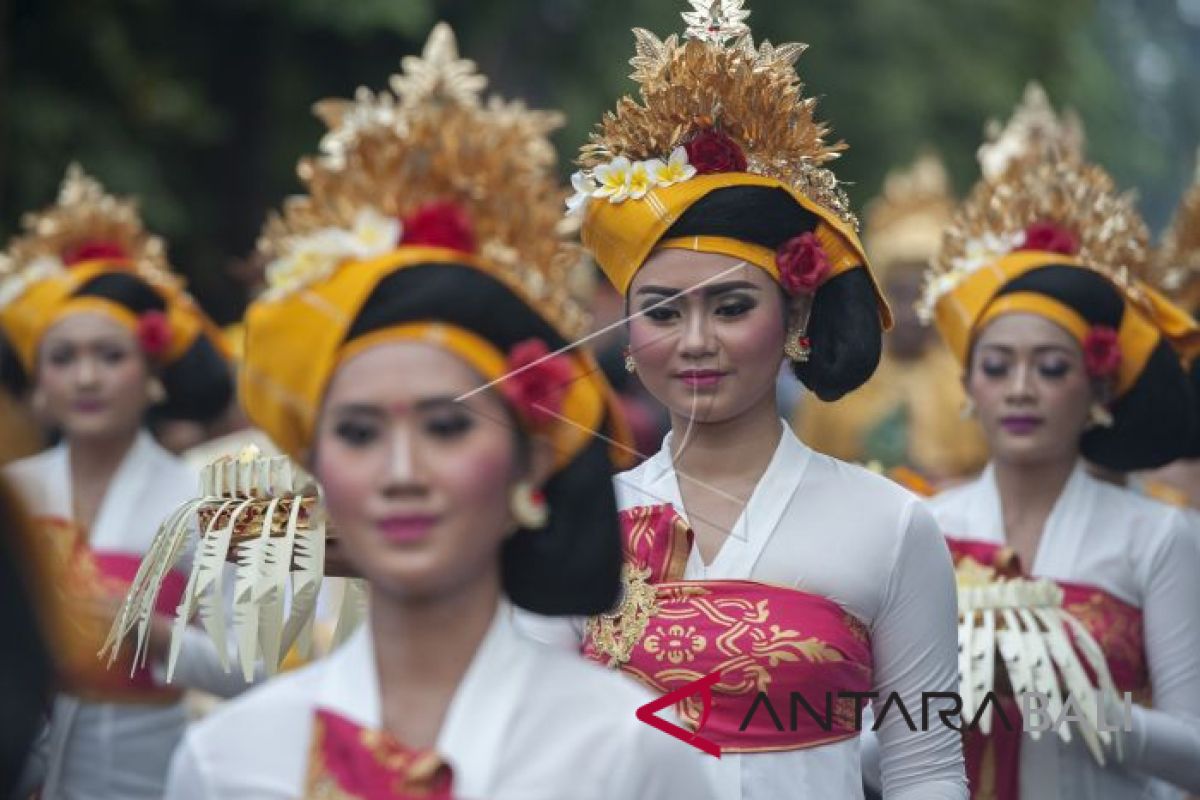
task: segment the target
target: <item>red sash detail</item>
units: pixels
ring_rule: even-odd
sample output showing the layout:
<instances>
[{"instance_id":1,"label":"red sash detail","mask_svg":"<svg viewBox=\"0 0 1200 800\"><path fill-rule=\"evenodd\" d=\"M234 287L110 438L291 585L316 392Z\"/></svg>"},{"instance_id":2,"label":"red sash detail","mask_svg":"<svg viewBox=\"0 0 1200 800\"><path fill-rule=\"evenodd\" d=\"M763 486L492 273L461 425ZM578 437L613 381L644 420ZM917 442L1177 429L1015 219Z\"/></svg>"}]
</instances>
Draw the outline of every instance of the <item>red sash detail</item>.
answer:
<instances>
[{"instance_id":1,"label":"red sash detail","mask_svg":"<svg viewBox=\"0 0 1200 800\"><path fill-rule=\"evenodd\" d=\"M342 716L324 709L317 709L304 795L306 800L452 800L452 770L433 750L422 751L412 750L400 744L388 733L365 728Z\"/></svg>"},{"instance_id":2,"label":"red sash detail","mask_svg":"<svg viewBox=\"0 0 1200 800\"><path fill-rule=\"evenodd\" d=\"M712 706L706 718L701 699L690 696L675 707L685 726L702 733L726 752L754 752L801 749L857 736L857 701L840 693L869 692L872 685L872 659L867 627L830 599L788 588L745 580L711 581L681 581L694 534L670 505L631 508L621 514L626 560L626 596L616 614L590 620L583 653L593 660L619 667L657 691L666 693L718 671L722 678L712 688Z\"/></svg>"},{"instance_id":3,"label":"red sash detail","mask_svg":"<svg viewBox=\"0 0 1200 800\"><path fill-rule=\"evenodd\" d=\"M1149 699L1149 676L1144 648L1143 613L1140 609L1095 586L1063 581L1054 581L1064 592L1064 609L1079 621L1101 647L1118 691L1134 693L1135 698ZM1019 774L1021 734L1019 706L1012 697L998 695L1003 713L1013 724L1012 732L994 722L991 735L985 737L978 729L968 730L965 740L967 771L973 798L997 798L1001 800L1017 800L1019 793ZM995 570L997 577L1027 578L1019 559L1011 548L993 543L946 537L956 567L966 559Z\"/></svg>"},{"instance_id":4,"label":"red sash detail","mask_svg":"<svg viewBox=\"0 0 1200 800\"><path fill-rule=\"evenodd\" d=\"M37 523L40 533L39 542L48 547L50 574L55 575L51 626L62 679L69 692L94 701L157 704L175 702L182 696L179 690L157 684L148 665L132 671L132 649L127 647L111 668L97 656L112 622L94 612L94 605L103 600L118 602L124 597L140 566L141 555L93 551L76 525L70 521L54 517L38 517ZM155 608L160 613L173 616L186 588L186 576L174 571L165 578Z\"/></svg>"}]
</instances>

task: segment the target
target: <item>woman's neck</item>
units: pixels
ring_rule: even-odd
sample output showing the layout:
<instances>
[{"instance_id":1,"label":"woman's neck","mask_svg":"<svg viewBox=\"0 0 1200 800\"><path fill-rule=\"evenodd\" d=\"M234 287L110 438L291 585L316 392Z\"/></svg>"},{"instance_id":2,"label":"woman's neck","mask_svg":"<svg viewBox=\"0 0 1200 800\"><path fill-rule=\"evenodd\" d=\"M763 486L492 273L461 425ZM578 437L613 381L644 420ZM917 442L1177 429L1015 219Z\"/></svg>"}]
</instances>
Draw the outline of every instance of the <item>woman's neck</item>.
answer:
<instances>
[{"instance_id":1,"label":"woman's neck","mask_svg":"<svg viewBox=\"0 0 1200 800\"><path fill-rule=\"evenodd\" d=\"M74 437L68 438L68 447L71 475L73 483L93 483L110 480L135 443L139 430L135 429L105 436Z\"/></svg>"},{"instance_id":2,"label":"woman's neck","mask_svg":"<svg viewBox=\"0 0 1200 800\"><path fill-rule=\"evenodd\" d=\"M380 690L384 726L410 746L430 746L435 741L449 703L495 618L501 595L499 567L495 574L462 591L433 599L417 601L393 596L378 590L371 591L369 620Z\"/></svg>"},{"instance_id":3,"label":"woman's neck","mask_svg":"<svg viewBox=\"0 0 1200 800\"><path fill-rule=\"evenodd\" d=\"M777 412L774 393L768 393L765 399L735 418L713 423L699 422L672 415L671 455L678 473L708 483L739 482L748 477L756 480L766 470L783 434L783 427Z\"/></svg>"},{"instance_id":4,"label":"woman's neck","mask_svg":"<svg viewBox=\"0 0 1200 800\"><path fill-rule=\"evenodd\" d=\"M1077 459L1073 457L1034 463L1011 463L1000 460L994 461L993 468L996 485L999 496L1006 540L1017 552L1027 570L1031 569L1047 521L1076 467Z\"/></svg>"}]
</instances>

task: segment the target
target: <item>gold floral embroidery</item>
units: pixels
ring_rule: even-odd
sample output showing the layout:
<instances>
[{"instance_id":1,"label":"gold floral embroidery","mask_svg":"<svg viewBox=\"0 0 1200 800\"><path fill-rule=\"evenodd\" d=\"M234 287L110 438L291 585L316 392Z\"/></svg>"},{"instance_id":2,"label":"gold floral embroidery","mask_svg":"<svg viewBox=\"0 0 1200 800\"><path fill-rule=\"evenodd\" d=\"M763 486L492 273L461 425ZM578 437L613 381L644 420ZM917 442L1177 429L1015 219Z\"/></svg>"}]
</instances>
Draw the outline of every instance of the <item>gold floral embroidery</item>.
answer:
<instances>
[{"instance_id":1,"label":"gold floral embroidery","mask_svg":"<svg viewBox=\"0 0 1200 800\"><path fill-rule=\"evenodd\" d=\"M654 632L644 637L643 648L661 662L665 659L675 665L694 661L696 655L707 648L707 638L696 632L695 627L676 624L665 629L662 625L656 626Z\"/></svg>"},{"instance_id":2,"label":"gold floral embroidery","mask_svg":"<svg viewBox=\"0 0 1200 800\"><path fill-rule=\"evenodd\" d=\"M615 612L588 618L586 625L586 631L597 652L608 657L608 666L620 666L628 661L633 650L642 639L650 619L659 613L656 589L648 580L651 570L626 563L622 569L623 598Z\"/></svg>"},{"instance_id":3,"label":"gold floral embroidery","mask_svg":"<svg viewBox=\"0 0 1200 800\"><path fill-rule=\"evenodd\" d=\"M1142 622L1141 615L1128 613L1103 593L1093 592L1085 600L1064 604L1064 609L1078 620L1096 640L1110 665L1118 664L1132 670L1143 682L1147 679L1144 659Z\"/></svg>"}]
</instances>

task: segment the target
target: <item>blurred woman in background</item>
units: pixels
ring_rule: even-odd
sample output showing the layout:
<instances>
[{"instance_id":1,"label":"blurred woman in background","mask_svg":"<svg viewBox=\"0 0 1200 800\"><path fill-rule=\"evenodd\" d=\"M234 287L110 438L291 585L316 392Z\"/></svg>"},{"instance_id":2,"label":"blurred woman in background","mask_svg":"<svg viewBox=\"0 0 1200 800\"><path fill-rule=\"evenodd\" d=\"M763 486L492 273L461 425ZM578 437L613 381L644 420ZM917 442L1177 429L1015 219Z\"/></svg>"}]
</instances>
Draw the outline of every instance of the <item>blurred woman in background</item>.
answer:
<instances>
[{"instance_id":1,"label":"blurred woman in background","mask_svg":"<svg viewBox=\"0 0 1200 800\"><path fill-rule=\"evenodd\" d=\"M133 202L107 195L99 184L72 165L54 206L24 220L25 231L10 243L0 277L0 329L32 387L32 402L39 416L51 421L62 435L58 446L6 466L5 472L34 518L34 546L55 565L49 589L57 597L51 635L60 683L47 734L31 769L47 798L161 798L170 755L183 730L186 715L180 689L163 687L150 666L134 670L128 660L109 672L96 655L124 593L161 522L195 491L196 475L155 443L142 425L149 410L206 421L222 413L232 397L232 377L215 329L183 291L166 261L162 242L144 231ZM197 645L179 675L179 684L229 694L239 686L218 668L214 653L197 631ZM150 639L150 652L156 663L164 656L169 639L169 617L183 587L181 574L161 596Z\"/></svg>"}]
</instances>

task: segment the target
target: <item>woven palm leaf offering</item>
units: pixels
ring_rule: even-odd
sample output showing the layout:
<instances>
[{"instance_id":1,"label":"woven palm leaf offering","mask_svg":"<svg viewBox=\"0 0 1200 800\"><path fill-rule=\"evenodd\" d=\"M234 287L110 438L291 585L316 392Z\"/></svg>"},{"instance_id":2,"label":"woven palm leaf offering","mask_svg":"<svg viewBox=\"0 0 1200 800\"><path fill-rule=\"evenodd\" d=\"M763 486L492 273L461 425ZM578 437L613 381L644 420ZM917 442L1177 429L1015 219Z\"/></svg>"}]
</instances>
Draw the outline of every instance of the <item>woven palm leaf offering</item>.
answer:
<instances>
[{"instance_id":1,"label":"woven palm leaf offering","mask_svg":"<svg viewBox=\"0 0 1200 800\"><path fill-rule=\"evenodd\" d=\"M978 720L980 731L986 735L992 733L995 702L984 704L990 693L1018 698L1035 692L1044 698L1039 712L1053 721L1061 718L1067 709L1075 723L1058 725L1056 732L1064 742L1071 742L1073 726L1099 764L1105 764L1104 749L1114 743L1108 730L1117 720L1100 720L1101 708L1115 706L1117 691L1102 649L1085 627L1064 606L1064 590L1052 581L1005 575L1004 571L955 552L959 622L959 670L963 720ZM1036 740L1042 733L1033 728L1028 733ZM1020 726L1020 719L1010 719L1011 725Z\"/></svg>"},{"instance_id":2,"label":"woven palm leaf offering","mask_svg":"<svg viewBox=\"0 0 1200 800\"><path fill-rule=\"evenodd\" d=\"M228 648L230 630L235 638L239 665L247 682L253 678L256 664L261 659L268 674L274 674L293 645L303 659L311 654L317 599L326 570L327 528L316 482L287 456L264 456L252 445L235 456L222 456L202 469L200 496L184 504L163 523L143 560L100 654L114 664L123 641L136 631L135 666L146 663L148 634L158 594L168 574L190 559L186 588L176 612L167 665L167 681L174 674L188 626L196 615L213 643L224 667L230 670ZM348 581L333 640L340 642L361 621L365 600L358 581Z\"/></svg>"}]
</instances>

